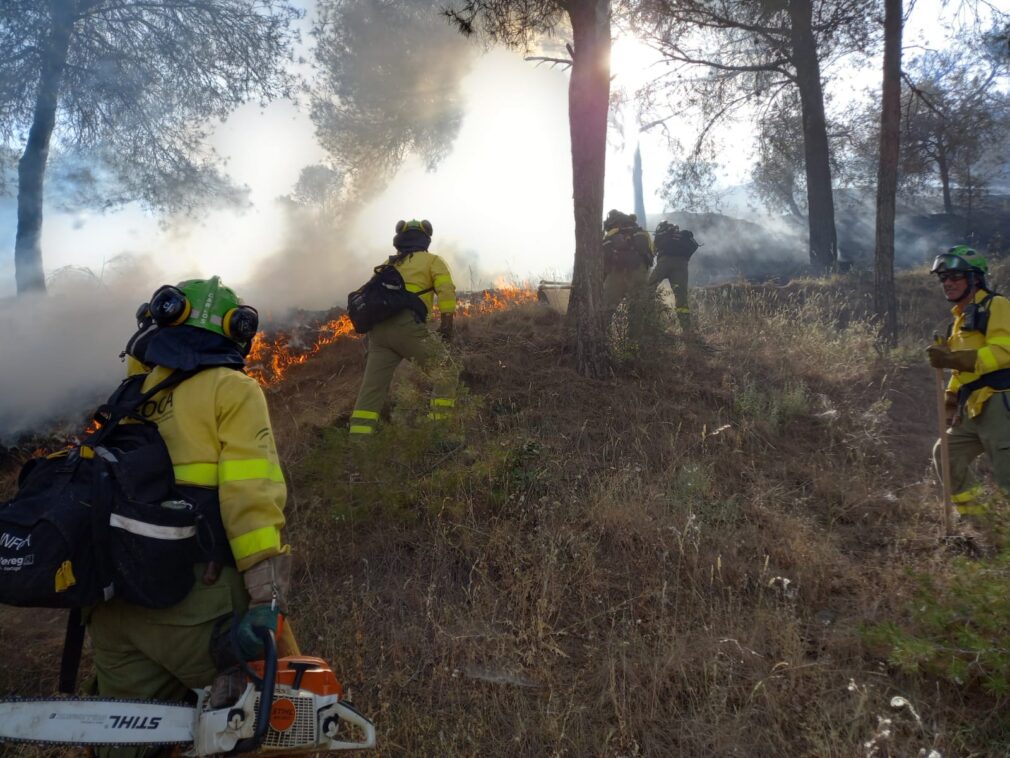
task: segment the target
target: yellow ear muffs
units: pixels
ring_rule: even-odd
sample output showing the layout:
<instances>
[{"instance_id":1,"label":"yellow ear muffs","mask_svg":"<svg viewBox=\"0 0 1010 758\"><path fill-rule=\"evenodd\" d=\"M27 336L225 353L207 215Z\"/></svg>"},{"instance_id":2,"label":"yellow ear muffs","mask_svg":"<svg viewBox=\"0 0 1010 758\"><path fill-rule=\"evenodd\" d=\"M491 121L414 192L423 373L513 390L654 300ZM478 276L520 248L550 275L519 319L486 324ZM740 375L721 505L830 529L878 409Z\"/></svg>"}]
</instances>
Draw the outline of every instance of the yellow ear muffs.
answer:
<instances>
[{"instance_id":1,"label":"yellow ear muffs","mask_svg":"<svg viewBox=\"0 0 1010 758\"><path fill-rule=\"evenodd\" d=\"M245 343L251 340L258 330L258 311L253 307L246 305L241 305L226 311L222 321L222 328L226 336L239 343Z\"/></svg>"},{"instance_id":2,"label":"yellow ear muffs","mask_svg":"<svg viewBox=\"0 0 1010 758\"><path fill-rule=\"evenodd\" d=\"M166 285L159 288L152 296L149 306L150 315L159 327L177 326L185 323L191 314L192 308L190 301L178 287Z\"/></svg>"}]
</instances>

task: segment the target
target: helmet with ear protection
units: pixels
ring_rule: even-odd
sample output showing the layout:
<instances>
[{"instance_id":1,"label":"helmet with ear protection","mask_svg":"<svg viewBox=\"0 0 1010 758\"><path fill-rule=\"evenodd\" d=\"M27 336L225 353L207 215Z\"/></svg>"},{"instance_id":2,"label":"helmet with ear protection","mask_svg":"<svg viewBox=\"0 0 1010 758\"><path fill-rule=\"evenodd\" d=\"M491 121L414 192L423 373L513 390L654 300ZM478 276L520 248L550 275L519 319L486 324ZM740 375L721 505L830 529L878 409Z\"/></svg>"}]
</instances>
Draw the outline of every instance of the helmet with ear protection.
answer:
<instances>
[{"instance_id":1,"label":"helmet with ear protection","mask_svg":"<svg viewBox=\"0 0 1010 758\"><path fill-rule=\"evenodd\" d=\"M409 221L399 220L395 226L395 232L398 234L411 229L415 229L421 231L430 238L433 233L433 228L431 222L426 219L420 220L413 219Z\"/></svg>"},{"instance_id":2,"label":"helmet with ear protection","mask_svg":"<svg viewBox=\"0 0 1010 758\"><path fill-rule=\"evenodd\" d=\"M177 326L183 324L189 317L192 311L192 305L184 292L178 287L170 285L164 285L155 291L148 305L148 311L149 315L159 327Z\"/></svg>"},{"instance_id":3,"label":"helmet with ear protection","mask_svg":"<svg viewBox=\"0 0 1010 758\"><path fill-rule=\"evenodd\" d=\"M225 335L239 343L246 343L252 340L258 330L258 312L254 307L241 304L229 310L223 318L223 327Z\"/></svg>"},{"instance_id":4,"label":"helmet with ear protection","mask_svg":"<svg viewBox=\"0 0 1010 758\"><path fill-rule=\"evenodd\" d=\"M240 344L248 343L258 331L258 311L251 306L243 304L233 290L222 285L219 277L215 276L208 280L186 280L177 286L167 285L160 287L152 296L150 303L141 306L137 313L139 323L149 318L160 327L187 325L205 329L225 336Z\"/></svg>"}]
</instances>

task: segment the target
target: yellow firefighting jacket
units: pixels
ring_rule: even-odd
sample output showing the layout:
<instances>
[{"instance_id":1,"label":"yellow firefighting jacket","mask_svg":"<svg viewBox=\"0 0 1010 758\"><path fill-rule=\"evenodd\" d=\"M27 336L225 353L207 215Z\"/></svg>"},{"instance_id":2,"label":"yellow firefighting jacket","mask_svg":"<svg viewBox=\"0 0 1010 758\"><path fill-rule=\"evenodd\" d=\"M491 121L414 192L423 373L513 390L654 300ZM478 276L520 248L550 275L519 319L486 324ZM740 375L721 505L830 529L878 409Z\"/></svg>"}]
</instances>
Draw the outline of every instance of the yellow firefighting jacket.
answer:
<instances>
[{"instance_id":1,"label":"yellow firefighting jacket","mask_svg":"<svg viewBox=\"0 0 1010 758\"><path fill-rule=\"evenodd\" d=\"M419 295L431 314L434 299L436 294L440 314L452 314L456 307L455 286L446 263L439 256L427 251L419 251L408 255L393 264L405 281L408 291L418 293L424 290L435 290Z\"/></svg>"},{"instance_id":2,"label":"yellow firefighting jacket","mask_svg":"<svg viewBox=\"0 0 1010 758\"><path fill-rule=\"evenodd\" d=\"M647 269L652 266L654 258L654 246L649 234L638 226L614 228L606 231L604 235L603 250L606 271L634 269L641 266Z\"/></svg>"},{"instance_id":3,"label":"yellow firefighting jacket","mask_svg":"<svg viewBox=\"0 0 1010 758\"><path fill-rule=\"evenodd\" d=\"M963 350L977 350L975 372L965 372L954 370L947 388L947 392L956 393L960 387L995 371L1010 368L1010 300L997 294L990 301L986 307L989 314L986 332L963 330L965 314L959 305L952 309L954 320L950 336L946 342L952 351ZM969 417L976 417L981 413L986 402L997 391L990 387L980 387L971 393L965 404ZM975 296L974 303L981 304L991 293L981 289Z\"/></svg>"},{"instance_id":4,"label":"yellow firefighting jacket","mask_svg":"<svg viewBox=\"0 0 1010 758\"><path fill-rule=\"evenodd\" d=\"M141 408L141 413L157 424L173 462L177 485L216 489L221 516L231 551L239 570L244 571L262 560L290 549L282 543L280 531L285 522L283 511L286 500L286 484L280 467L264 394L254 379L232 368L216 367L206 369L176 386L158 393ZM142 387L146 391L169 376L171 369L155 366ZM131 374L145 370L142 365L133 360L127 369Z\"/></svg>"}]
</instances>

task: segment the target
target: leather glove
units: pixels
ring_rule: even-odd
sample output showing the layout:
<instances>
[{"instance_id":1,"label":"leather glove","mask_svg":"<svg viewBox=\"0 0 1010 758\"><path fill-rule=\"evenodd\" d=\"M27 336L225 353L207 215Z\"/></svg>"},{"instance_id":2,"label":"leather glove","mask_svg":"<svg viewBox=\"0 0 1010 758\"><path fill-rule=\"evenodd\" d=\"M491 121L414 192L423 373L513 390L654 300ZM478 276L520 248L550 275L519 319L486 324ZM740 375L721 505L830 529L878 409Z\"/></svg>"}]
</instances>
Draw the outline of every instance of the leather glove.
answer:
<instances>
[{"instance_id":1,"label":"leather glove","mask_svg":"<svg viewBox=\"0 0 1010 758\"><path fill-rule=\"evenodd\" d=\"M453 314L442 314L440 325L438 330L441 337L446 343L451 343L453 339Z\"/></svg>"},{"instance_id":2,"label":"leather glove","mask_svg":"<svg viewBox=\"0 0 1010 758\"><path fill-rule=\"evenodd\" d=\"M935 368L947 368L967 372L974 372L977 356L977 350L964 350L952 351L945 345L929 345L926 351L930 364Z\"/></svg>"},{"instance_id":3,"label":"leather glove","mask_svg":"<svg viewBox=\"0 0 1010 758\"><path fill-rule=\"evenodd\" d=\"M246 660L256 660L263 655L263 645L253 628L260 627L270 629L276 637L280 634L283 618L283 609L289 585L290 571L290 554L280 554L261 561L243 573L243 580L250 597L250 604L248 610L239 623L236 634L239 651Z\"/></svg>"}]
</instances>

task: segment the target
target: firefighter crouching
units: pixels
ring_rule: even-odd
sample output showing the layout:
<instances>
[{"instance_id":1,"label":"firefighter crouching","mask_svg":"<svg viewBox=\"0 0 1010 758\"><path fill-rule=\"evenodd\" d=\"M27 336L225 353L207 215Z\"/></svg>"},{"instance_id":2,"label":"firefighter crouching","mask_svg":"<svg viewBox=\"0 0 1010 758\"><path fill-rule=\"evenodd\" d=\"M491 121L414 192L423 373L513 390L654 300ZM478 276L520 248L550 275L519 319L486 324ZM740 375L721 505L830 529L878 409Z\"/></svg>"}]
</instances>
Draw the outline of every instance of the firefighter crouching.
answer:
<instances>
[{"instance_id":1,"label":"firefighter crouching","mask_svg":"<svg viewBox=\"0 0 1010 758\"><path fill-rule=\"evenodd\" d=\"M181 492L200 505L214 534L211 560L195 565L196 583L188 595L175 606L157 610L136 606L116 598L92 608L86 617L93 644L98 694L106 697L179 701L215 680L218 671L210 651L216 625L240 615L237 637L243 655L252 661L263 654L254 626L278 631L288 586L290 554L282 539L286 487L279 463L264 393L254 379L243 373L245 358L258 325L258 315L215 277L161 287L138 312L139 328L125 350L130 375L146 371L145 392L176 371L200 371L152 398L140 411L156 424L169 452ZM140 756L144 748L100 748L99 756ZM285 654L297 654L294 639L281 633L279 643Z\"/></svg>"},{"instance_id":2,"label":"firefighter crouching","mask_svg":"<svg viewBox=\"0 0 1010 758\"><path fill-rule=\"evenodd\" d=\"M648 233L640 227L634 214L626 214L614 209L608 213L603 226L604 283L603 290L604 324L609 327L612 318L621 301L627 299L629 327L636 328L641 318L647 291L648 272L653 262L653 246Z\"/></svg>"},{"instance_id":3,"label":"firefighter crouching","mask_svg":"<svg viewBox=\"0 0 1010 758\"><path fill-rule=\"evenodd\" d=\"M952 305L953 320L947 339L926 349L932 367L953 369L947 388L946 398L952 499L960 515L988 532L993 526L991 504L971 476L970 465L983 452L990 461L996 483L1004 496L1010 494L1010 322L1010 300L987 289L987 260L972 249L962 244L935 258L931 272L937 275L946 298ZM939 442L934 450L934 460L938 456Z\"/></svg>"},{"instance_id":4,"label":"firefighter crouching","mask_svg":"<svg viewBox=\"0 0 1010 758\"><path fill-rule=\"evenodd\" d=\"M453 319L456 306L455 286L448 268L443 259L429 251L433 228L428 220L411 220L397 222L393 242L396 253L388 258L388 263L397 269L405 282L407 291L418 295L429 315L436 300L441 316L438 337L430 331L415 310L406 308L377 324L367 334L367 360L363 379L350 420L349 430L352 439L374 433L396 368L403 359L413 360L432 380L433 386L428 417L441 426L452 418L454 412L458 370L446 346L453 338Z\"/></svg>"}]
</instances>

